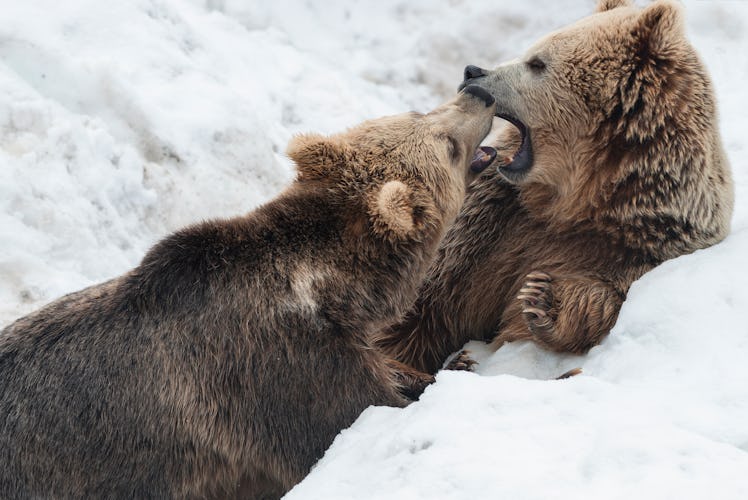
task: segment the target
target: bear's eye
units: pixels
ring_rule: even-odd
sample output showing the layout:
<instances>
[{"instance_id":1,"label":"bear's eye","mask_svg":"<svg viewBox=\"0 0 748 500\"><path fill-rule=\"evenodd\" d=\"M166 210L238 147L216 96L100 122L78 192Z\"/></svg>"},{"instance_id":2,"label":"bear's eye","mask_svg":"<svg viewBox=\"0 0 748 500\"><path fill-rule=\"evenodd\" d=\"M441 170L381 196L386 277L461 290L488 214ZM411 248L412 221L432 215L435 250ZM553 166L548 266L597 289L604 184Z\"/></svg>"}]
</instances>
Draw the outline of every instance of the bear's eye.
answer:
<instances>
[{"instance_id":1,"label":"bear's eye","mask_svg":"<svg viewBox=\"0 0 748 500\"><path fill-rule=\"evenodd\" d=\"M532 71L537 72L541 72L545 70L546 66L545 62L538 57L539 56L534 56L525 63Z\"/></svg>"}]
</instances>

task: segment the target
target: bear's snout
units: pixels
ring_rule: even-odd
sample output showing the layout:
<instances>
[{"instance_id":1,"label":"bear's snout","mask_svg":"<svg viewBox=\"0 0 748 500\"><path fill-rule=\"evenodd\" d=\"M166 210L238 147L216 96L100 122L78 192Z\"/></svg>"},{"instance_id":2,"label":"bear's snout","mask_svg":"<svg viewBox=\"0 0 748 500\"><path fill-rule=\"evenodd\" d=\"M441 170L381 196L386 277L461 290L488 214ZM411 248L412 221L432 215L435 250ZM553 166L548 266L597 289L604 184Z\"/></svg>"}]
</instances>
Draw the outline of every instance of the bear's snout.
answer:
<instances>
[{"instance_id":1,"label":"bear's snout","mask_svg":"<svg viewBox=\"0 0 748 500\"><path fill-rule=\"evenodd\" d=\"M464 81L466 81L486 75L486 71L479 67L472 65L467 65L464 70Z\"/></svg>"},{"instance_id":2,"label":"bear's snout","mask_svg":"<svg viewBox=\"0 0 748 500\"><path fill-rule=\"evenodd\" d=\"M469 65L465 67L463 77L463 81L458 88L458 91L462 91L472 82L470 81L487 75L487 71L482 68L473 65Z\"/></svg>"}]
</instances>

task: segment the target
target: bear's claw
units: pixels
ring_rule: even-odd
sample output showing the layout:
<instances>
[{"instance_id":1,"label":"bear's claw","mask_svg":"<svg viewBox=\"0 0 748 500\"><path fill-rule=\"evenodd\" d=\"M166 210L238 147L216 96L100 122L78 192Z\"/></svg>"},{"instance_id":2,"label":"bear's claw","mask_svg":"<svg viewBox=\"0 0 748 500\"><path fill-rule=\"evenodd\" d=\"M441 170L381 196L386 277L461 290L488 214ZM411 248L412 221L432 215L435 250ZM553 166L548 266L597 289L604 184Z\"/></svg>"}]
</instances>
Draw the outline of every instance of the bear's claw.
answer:
<instances>
[{"instance_id":1,"label":"bear's claw","mask_svg":"<svg viewBox=\"0 0 748 500\"><path fill-rule=\"evenodd\" d=\"M399 387L399 391L402 396L413 401L417 400L424 391L427 386L434 383L435 379L432 375L419 371L412 367L395 360L387 358L385 362L391 369L394 377Z\"/></svg>"},{"instance_id":2,"label":"bear's claw","mask_svg":"<svg viewBox=\"0 0 748 500\"><path fill-rule=\"evenodd\" d=\"M526 276L527 279L533 281L550 282L551 280L551 276L546 273L537 271L533 271Z\"/></svg>"},{"instance_id":3,"label":"bear's claw","mask_svg":"<svg viewBox=\"0 0 748 500\"><path fill-rule=\"evenodd\" d=\"M522 313L529 329L532 333L542 339L552 336L554 319L551 310L553 306L553 296L551 288L552 278L546 273L538 271L533 271L526 276L527 279L516 298L522 302Z\"/></svg>"},{"instance_id":4,"label":"bear's claw","mask_svg":"<svg viewBox=\"0 0 748 500\"><path fill-rule=\"evenodd\" d=\"M578 375L582 373L583 372L581 368L576 368L569 370L556 378L556 380L561 380L573 377Z\"/></svg>"},{"instance_id":5,"label":"bear's claw","mask_svg":"<svg viewBox=\"0 0 748 500\"><path fill-rule=\"evenodd\" d=\"M547 312L545 310L537 308L538 307L527 307L523 308L523 313L528 313L533 314L539 318L543 318L547 316Z\"/></svg>"},{"instance_id":6,"label":"bear's claw","mask_svg":"<svg viewBox=\"0 0 748 500\"><path fill-rule=\"evenodd\" d=\"M470 351L466 350L462 350L450 361L444 369L446 370L459 371L473 371L472 367L479 363L470 357Z\"/></svg>"}]
</instances>

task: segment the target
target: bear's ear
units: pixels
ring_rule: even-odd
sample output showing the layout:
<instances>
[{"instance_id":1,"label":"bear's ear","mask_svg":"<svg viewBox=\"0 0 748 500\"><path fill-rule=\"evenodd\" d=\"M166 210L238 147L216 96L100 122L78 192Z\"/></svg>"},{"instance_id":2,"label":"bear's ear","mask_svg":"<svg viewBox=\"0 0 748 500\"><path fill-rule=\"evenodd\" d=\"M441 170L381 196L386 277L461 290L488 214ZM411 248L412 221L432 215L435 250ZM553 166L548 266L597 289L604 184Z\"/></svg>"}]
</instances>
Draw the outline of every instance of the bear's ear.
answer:
<instances>
[{"instance_id":1,"label":"bear's ear","mask_svg":"<svg viewBox=\"0 0 748 500\"><path fill-rule=\"evenodd\" d=\"M346 147L342 142L332 137L327 137L317 134L301 134L293 137L287 148L286 154L296 163L300 180L317 179L327 177L334 170L341 167L345 163L346 153Z\"/></svg>"},{"instance_id":2,"label":"bear's ear","mask_svg":"<svg viewBox=\"0 0 748 500\"><path fill-rule=\"evenodd\" d=\"M682 8L675 2L670 0L658 0L642 10L636 21L635 31L642 43L641 47L645 54L659 58L667 58L676 56L679 49L682 45L684 36Z\"/></svg>"},{"instance_id":3,"label":"bear's ear","mask_svg":"<svg viewBox=\"0 0 748 500\"><path fill-rule=\"evenodd\" d=\"M626 6L630 6L631 4L630 0L599 0L596 8L595 12L604 12L619 7Z\"/></svg>"},{"instance_id":4,"label":"bear's ear","mask_svg":"<svg viewBox=\"0 0 748 500\"><path fill-rule=\"evenodd\" d=\"M369 213L375 233L392 242L405 240L411 237L415 237L422 228L425 221L435 216L435 211L433 203L427 196L418 194L403 182L394 180L387 182L370 193L367 201Z\"/></svg>"}]
</instances>

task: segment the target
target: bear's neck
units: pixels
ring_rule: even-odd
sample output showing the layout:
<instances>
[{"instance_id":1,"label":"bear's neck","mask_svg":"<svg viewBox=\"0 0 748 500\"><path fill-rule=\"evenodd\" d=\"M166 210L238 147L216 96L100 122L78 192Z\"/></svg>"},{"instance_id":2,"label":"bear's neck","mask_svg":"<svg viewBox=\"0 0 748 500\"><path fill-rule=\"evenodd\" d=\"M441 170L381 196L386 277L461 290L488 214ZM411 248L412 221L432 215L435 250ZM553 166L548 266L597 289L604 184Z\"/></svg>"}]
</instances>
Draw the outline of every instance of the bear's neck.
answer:
<instances>
[{"instance_id":1,"label":"bear's neck","mask_svg":"<svg viewBox=\"0 0 748 500\"><path fill-rule=\"evenodd\" d=\"M306 268L314 268L316 276L323 277L315 282L315 288L330 320L345 326L349 332L367 342L370 335L401 318L409 305L415 301L418 289L435 257L438 246L447 228L439 216L420 237L406 241L393 242L374 234L366 209L364 197L351 196L351 192L339 192L323 183L311 190L306 186L301 189L291 188L275 201L267 205L261 212L268 211L274 215L268 219L284 221L283 235L298 232L295 237L298 242L309 241L309 248L300 252ZM323 228L326 235L324 241L315 239L316 228Z\"/></svg>"},{"instance_id":2,"label":"bear's neck","mask_svg":"<svg viewBox=\"0 0 748 500\"><path fill-rule=\"evenodd\" d=\"M732 189L728 167L717 132L712 132L706 141L692 141L683 136L663 138L635 147L609 149L604 157L590 158L580 171L587 172L562 192L557 186L533 183L520 187L520 200L532 217L544 222L551 231L595 235L605 244L637 252L649 261L658 262L711 245L723 239L727 232L732 205Z\"/></svg>"}]
</instances>

